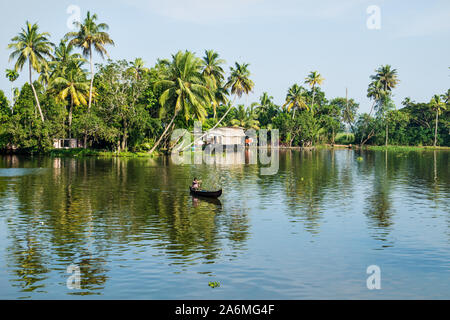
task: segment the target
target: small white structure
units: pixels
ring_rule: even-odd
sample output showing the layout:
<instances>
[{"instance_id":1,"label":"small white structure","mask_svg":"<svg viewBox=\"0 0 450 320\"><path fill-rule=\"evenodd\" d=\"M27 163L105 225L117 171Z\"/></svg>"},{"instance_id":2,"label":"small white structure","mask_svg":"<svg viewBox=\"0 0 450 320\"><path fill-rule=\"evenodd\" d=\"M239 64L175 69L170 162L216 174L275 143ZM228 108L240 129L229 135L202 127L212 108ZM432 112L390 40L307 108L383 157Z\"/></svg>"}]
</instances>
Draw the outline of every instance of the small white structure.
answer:
<instances>
[{"instance_id":1,"label":"small white structure","mask_svg":"<svg viewBox=\"0 0 450 320\"><path fill-rule=\"evenodd\" d=\"M53 142L53 147L56 149L66 149L82 147L82 143L77 140L72 138L73 139L54 139Z\"/></svg>"},{"instance_id":2,"label":"small white structure","mask_svg":"<svg viewBox=\"0 0 450 320\"><path fill-rule=\"evenodd\" d=\"M217 128L208 131L207 135L205 136L205 140L206 144L213 144L230 145L245 146L245 139L246 135L243 128L239 127L221 127Z\"/></svg>"}]
</instances>

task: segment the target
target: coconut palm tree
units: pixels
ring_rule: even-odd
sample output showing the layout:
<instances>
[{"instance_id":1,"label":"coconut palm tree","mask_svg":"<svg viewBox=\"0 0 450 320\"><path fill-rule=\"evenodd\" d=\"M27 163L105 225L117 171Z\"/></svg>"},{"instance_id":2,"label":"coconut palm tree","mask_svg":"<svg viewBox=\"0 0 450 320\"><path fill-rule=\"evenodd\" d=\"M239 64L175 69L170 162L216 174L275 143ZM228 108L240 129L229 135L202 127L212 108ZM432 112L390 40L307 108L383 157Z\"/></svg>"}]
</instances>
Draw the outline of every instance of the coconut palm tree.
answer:
<instances>
[{"instance_id":1,"label":"coconut palm tree","mask_svg":"<svg viewBox=\"0 0 450 320\"><path fill-rule=\"evenodd\" d=\"M253 104L248 110L246 110L244 105L240 104L242 105L237 106L239 107L235 110L234 119L231 120L231 125L235 127L241 127L247 129L253 129L258 130L259 128L259 122L257 119L257 115L255 107L256 105L257 104Z\"/></svg>"},{"instance_id":2,"label":"coconut palm tree","mask_svg":"<svg viewBox=\"0 0 450 320\"><path fill-rule=\"evenodd\" d=\"M313 109L315 94L315 88L317 85L321 85L325 79L316 71L312 71L305 79L305 83L310 85L309 86L312 88L313 93L310 110L314 110Z\"/></svg>"},{"instance_id":3,"label":"coconut palm tree","mask_svg":"<svg viewBox=\"0 0 450 320\"><path fill-rule=\"evenodd\" d=\"M235 102L236 97L242 97L243 94L248 94L253 90L254 84L250 77L250 73L248 69L249 64L245 63L240 64L235 61L235 68L230 67L230 75L226 84L225 85L225 89L231 89L230 93L235 95L233 102L230 107L225 113L219 121L212 129L218 126L220 122L224 119L233 106L234 100Z\"/></svg>"},{"instance_id":4,"label":"coconut palm tree","mask_svg":"<svg viewBox=\"0 0 450 320\"><path fill-rule=\"evenodd\" d=\"M261 95L259 103L257 103L258 110L256 111L259 112L268 112L271 107L273 106L273 101L272 103L273 97L274 96L269 96L267 92L263 92L263 94Z\"/></svg>"},{"instance_id":5,"label":"coconut palm tree","mask_svg":"<svg viewBox=\"0 0 450 320\"><path fill-rule=\"evenodd\" d=\"M226 89L222 86L216 88L213 93L214 98L212 102L213 109L214 115L213 114L214 119L216 118L217 114L217 107L222 104L223 105L227 104L229 100L228 97L228 90Z\"/></svg>"},{"instance_id":6,"label":"coconut palm tree","mask_svg":"<svg viewBox=\"0 0 450 320\"><path fill-rule=\"evenodd\" d=\"M63 39L55 49L54 56L53 60L48 63L51 68L50 78L54 78L64 74L66 69L74 63L81 62L83 65L86 61L81 55L77 53L73 53L74 47L72 43L67 43L67 39Z\"/></svg>"},{"instance_id":7,"label":"coconut palm tree","mask_svg":"<svg viewBox=\"0 0 450 320\"><path fill-rule=\"evenodd\" d=\"M227 62L224 60L219 58L219 54L213 50L205 50L205 55L202 59L202 65L203 67L202 74L205 78L207 85L207 87L214 91L214 98L212 102L213 110L214 114L214 118L216 118L216 112L217 108L220 103L225 104L228 100L227 96L229 92L223 87L222 83L224 79L224 75L225 73L221 65L225 64Z\"/></svg>"},{"instance_id":8,"label":"coconut palm tree","mask_svg":"<svg viewBox=\"0 0 450 320\"><path fill-rule=\"evenodd\" d=\"M136 58L132 63L131 61L131 66L129 69L129 71L133 73L136 79L136 80L140 80L142 78L142 74L149 72L149 69L144 66L145 64L145 63L142 58Z\"/></svg>"},{"instance_id":9,"label":"coconut palm tree","mask_svg":"<svg viewBox=\"0 0 450 320\"><path fill-rule=\"evenodd\" d=\"M447 105L450 104L450 89L448 89L446 93L445 93L441 96L444 101Z\"/></svg>"},{"instance_id":10,"label":"coconut palm tree","mask_svg":"<svg viewBox=\"0 0 450 320\"><path fill-rule=\"evenodd\" d=\"M303 87L296 84L293 85L293 86L289 88L286 96L286 100L284 105L283 106L289 112L293 109L293 119L295 116L295 112L297 109L300 110L313 110L308 107L306 100L306 91Z\"/></svg>"},{"instance_id":11,"label":"coconut palm tree","mask_svg":"<svg viewBox=\"0 0 450 320\"><path fill-rule=\"evenodd\" d=\"M382 97L384 93L383 88L383 86L380 81L374 80L369 85L367 92L367 97L372 100L373 100L373 103L370 110L369 115L370 116L376 104L381 102L382 101Z\"/></svg>"},{"instance_id":12,"label":"coconut palm tree","mask_svg":"<svg viewBox=\"0 0 450 320\"><path fill-rule=\"evenodd\" d=\"M35 99L38 110L42 121L44 122L44 118L37 94L32 79L32 71L34 70L40 73L42 69L47 63L46 58L51 58L52 56L53 45L48 38L50 36L47 32L39 33L39 28L37 24L32 24L27 21L26 26L17 36L11 39L12 43L8 44L8 49L13 49L13 51L10 55L9 60L16 60L15 67L15 71L21 71L26 62L28 62L29 68L29 80Z\"/></svg>"},{"instance_id":13,"label":"coconut palm tree","mask_svg":"<svg viewBox=\"0 0 450 320\"><path fill-rule=\"evenodd\" d=\"M225 64L227 62L224 60L219 58L219 54L213 50L205 50L205 55L202 59L203 69L202 73L205 78L211 80L212 89L218 88L224 79L224 75L225 73L221 65Z\"/></svg>"},{"instance_id":14,"label":"coconut palm tree","mask_svg":"<svg viewBox=\"0 0 450 320\"><path fill-rule=\"evenodd\" d=\"M227 82L224 87L226 90L231 89L231 93L235 96L228 109L221 118L210 130L215 129L225 118L229 112L233 107L234 102L236 97L240 97L244 94L247 94L253 90L254 84L250 78L250 73L248 69L249 64L245 63L240 64L235 61L235 68L230 67L230 75ZM195 142L200 140L208 133L206 132L200 137L195 141L185 147L183 150L185 150L195 143Z\"/></svg>"},{"instance_id":15,"label":"coconut palm tree","mask_svg":"<svg viewBox=\"0 0 450 320\"><path fill-rule=\"evenodd\" d=\"M114 45L114 41L110 37L110 35L106 32L109 28L108 24L102 23L97 24L96 21L98 18L96 14L90 15L92 14L88 11L83 23L75 22L76 27L78 27L78 31L74 32L70 32L66 34L66 38L70 40L69 44L81 48L84 56L89 57L90 65L90 71L91 75L88 108L90 110L92 101L93 83L94 78L93 59L93 48L103 59L105 55L109 57L107 50L105 49L105 45Z\"/></svg>"},{"instance_id":16,"label":"coconut palm tree","mask_svg":"<svg viewBox=\"0 0 450 320\"><path fill-rule=\"evenodd\" d=\"M392 68L390 65L383 65L375 70L376 74L371 76L371 79L376 82L379 82L381 88L382 88L380 97L380 101L383 103L379 105L384 107L383 113L385 113L389 110L387 110L388 103L392 94L392 90L396 87L399 81L398 77L397 70ZM389 123L386 116L386 140L385 145L388 146L388 127Z\"/></svg>"},{"instance_id":17,"label":"coconut palm tree","mask_svg":"<svg viewBox=\"0 0 450 320\"><path fill-rule=\"evenodd\" d=\"M87 99L90 92L90 86L85 73L81 68L82 62L78 62L72 61L71 66L69 66L65 69L65 73L51 80L49 84L49 91L55 93L57 101L68 101L69 107L68 117L69 137L71 139L71 131L73 108L74 106L87 105ZM94 87L93 95L95 96L95 89Z\"/></svg>"},{"instance_id":18,"label":"coconut palm tree","mask_svg":"<svg viewBox=\"0 0 450 320\"><path fill-rule=\"evenodd\" d=\"M438 95L434 95L430 102L430 106L432 110L436 112L435 125L434 143L433 146L436 147L437 141L438 122L439 114L444 110L446 110L446 105L444 101L442 101L440 96Z\"/></svg>"},{"instance_id":19,"label":"coconut palm tree","mask_svg":"<svg viewBox=\"0 0 450 320\"><path fill-rule=\"evenodd\" d=\"M168 73L165 79L157 81L154 85L155 89L163 89L159 101L162 107L167 112L173 112L172 118L155 144L149 152L152 153L158 146L163 138L171 127L175 119L179 113L183 113L186 121L193 115L198 119L203 121L207 113L205 107L210 103L213 98L211 90L207 87L204 79L201 73L202 65L201 60L192 53L188 51L184 52L180 51L172 56L172 61L168 68Z\"/></svg>"},{"instance_id":20,"label":"coconut palm tree","mask_svg":"<svg viewBox=\"0 0 450 320\"><path fill-rule=\"evenodd\" d=\"M11 83L11 101L13 101L12 105L11 103L11 107L12 109L15 100L13 86L13 82L16 81L19 76L19 73L15 70L11 69L7 69L5 70L6 76Z\"/></svg>"},{"instance_id":21,"label":"coconut palm tree","mask_svg":"<svg viewBox=\"0 0 450 320\"><path fill-rule=\"evenodd\" d=\"M376 70L376 74L371 76L372 79L380 82L384 92L389 95L395 87L396 87L399 82L397 71L396 69L391 69L393 68L389 65L385 65L380 67Z\"/></svg>"}]
</instances>

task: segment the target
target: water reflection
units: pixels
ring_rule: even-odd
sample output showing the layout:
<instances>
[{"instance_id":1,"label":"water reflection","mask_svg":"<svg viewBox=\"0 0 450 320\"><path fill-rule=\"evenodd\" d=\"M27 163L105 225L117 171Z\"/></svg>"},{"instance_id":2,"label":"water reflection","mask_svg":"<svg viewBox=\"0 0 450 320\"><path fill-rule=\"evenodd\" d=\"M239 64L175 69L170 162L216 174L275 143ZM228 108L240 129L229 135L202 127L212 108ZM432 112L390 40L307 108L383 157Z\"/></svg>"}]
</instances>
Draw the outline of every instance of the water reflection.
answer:
<instances>
[{"instance_id":1,"label":"water reflection","mask_svg":"<svg viewBox=\"0 0 450 320\"><path fill-rule=\"evenodd\" d=\"M201 270L202 274L215 275L214 265L237 260L259 249L252 240L265 220L283 224L283 230L294 230L283 234L266 235L281 239L289 238L291 233L300 237L305 233L318 237L332 227L331 223L349 223L354 219L362 218L367 228L359 231L381 244L376 249L394 248L396 227L403 215L422 213L408 210L412 208L432 208L437 219L442 219L446 227L445 231L450 237L449 202L449 181L448 152L376 152L345 150L279 151L279 173L269 176L260 174L261 163L251 164L252 151L247 150L237 156L247 164L220 162L212 164L174 165L170 158L144 159L114 159L24 158L13 156L0 157L0 218L6 221L7 234L0 242L7 264L5 276L19 292L44 293L57 282L59 292L78 295L103 294L108 282L117 273L118 267L133 268L141 264L162 274L186 272L198 265L211 266ZM190 196L188 188L194 176L200 177L205 183L205 189L223 188L224 192L220 200ZM71 264L79 265L82 275L81 290L71 292L65 288L66 268ZM336 230L333 241L340 242L340 230ZM262 263L258 268L271 267ZM139 283L138 278L130 280Z\"/></svg>"}]
</instances>

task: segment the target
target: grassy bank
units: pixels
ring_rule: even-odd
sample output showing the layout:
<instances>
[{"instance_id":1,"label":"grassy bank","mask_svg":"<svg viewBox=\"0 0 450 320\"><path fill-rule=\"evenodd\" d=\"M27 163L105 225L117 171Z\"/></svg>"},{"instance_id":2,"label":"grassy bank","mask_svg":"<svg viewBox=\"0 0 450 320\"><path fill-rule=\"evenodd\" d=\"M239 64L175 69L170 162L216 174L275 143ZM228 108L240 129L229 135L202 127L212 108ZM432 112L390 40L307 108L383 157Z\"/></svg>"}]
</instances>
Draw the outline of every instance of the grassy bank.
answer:
<instances>
[{"instance_id":1,"label":"grassy bank","mask_svg":"<svg viewBox=\"0 0 450 320\"><path fill-rule=\"evenodd\" d=\"M433 146L381 146L365 146L366 147L363 147L369 150L386 151L384 150L393 151L415 151L434 150L450 150L450 147L440 146L433 147Z\"/></svg>"}]
</instances>

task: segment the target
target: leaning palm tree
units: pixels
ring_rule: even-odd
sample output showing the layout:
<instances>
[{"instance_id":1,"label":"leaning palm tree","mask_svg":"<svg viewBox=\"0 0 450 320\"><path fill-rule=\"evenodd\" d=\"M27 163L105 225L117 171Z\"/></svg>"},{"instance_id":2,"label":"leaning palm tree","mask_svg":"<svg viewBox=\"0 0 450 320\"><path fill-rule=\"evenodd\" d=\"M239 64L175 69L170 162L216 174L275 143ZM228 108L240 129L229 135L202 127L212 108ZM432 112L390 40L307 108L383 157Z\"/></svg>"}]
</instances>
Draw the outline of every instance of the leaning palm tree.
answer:
<instances>
[{"instance_id":1,"label":"leaning palm tree","mask_svg":"<svg viewBox=\"0 0 450 320\"><path fill-rule=\"evenodd\" d=\"M103 23L96 24L98 18L96 14L91 15L89 11L88 11L87 15L83 22L84 23L76 22L74 23L79 30L75 32L70 32L66 34L66 38L70 40L69 44L81 48L84 56L89 57L90 63L90 71L91 75L88 108L90 111L92 100L93 82L94 78L93 59L93 48L103 58L109 55L104 45L114 45L114 41L110 37L110 35L106 32L109 28L107 24Z\"/></svg>"},{"instance_id":2,"label":"leaning palm tree","mask_svg":"<svg viewBox=\"0 0 450 320\"><path fill-rule=\"evenodd\" d=\"M432 110L436 112L435 125L434 143L433 146L436 147L437 141L438 122L439 114L444 110L446 110L446 105L444 101L442 101L440 96L438 95L434 95L430 102L430 106Z\"/></svg>"},{"instance_id":3,"label":"leaning palm tree","mask_svg":"<svg viewBox=\"0 0 450 320\"><path fill-rule=\"evenodd\" d=\"M86 75L83 69L81 69L82 62L72 62L72 65L67 68L65 74L59 76L51 80L49 84L49 91L55 93L57 101L68 101L69 107L68 117L69 137L71 139L71 131L73 108L74 106L87 105L87 98L90 92L90 87L89 82L86 78ZM94 94L95 96L95 89Z\"/></svg>"},{"instance_id":4,"label":"leaning palm tree","mask_svg":"<svg viewBox=\"0 0 450 320\"><path fill-rule=\"evenodd\" d=\"M315 88L317 85L321 85L323 83L324 79L317 71L312 71L305 79L305 83L310 85L310 86L312 89L313 93L310 110L314 110L313 109L315 94Z\"/></svg>"},{"instance_id":5,"label":"leaning palm tree","mask_svg":"<svg viewBox=\"0 0 450 320\"><path fill-rule=\"evenodd\" d=\"M188 51L184 52L180 51L172 56L172 61L168 68L165 79L157 81L154 85L155 89L162 91L159 101L163 109L167 112L174 112L170 121L166 126L163 132L152 148L148 153L153 153L171 127L175 119L179 113L184 114L185 120L189 120L193 116L202 121L206 116L206 111L205 107L210 103L213 98L211 90L207 87L204 79L201 73L201 60L192 53Z\"/></svg>"},{"instance_id":6,"label":"leaning palm tree","mask_svg":"<svg viewBox=\"0 0 450 320\"><path fill-rule=\"evenodd\" d=\"M283 107L286 108L289 113L292 108L293 110L293 119L295 116L295 112L297 109L300 110L313 110L308 107L306 100L306 91L303 87L296 84L293 85L293 86L288 89L288 92L286 96L286 101Z\"/></svg>"},{"instance_id":7,"label":"leaning palm tree","mask_svg":"<svg viewBox=\"0 0 450 320\"><path fill-rule=\"evenodd\" d=\"M391 65L385 65L380 67L376 70L376 74L371 76L371 79L376 82L379 82L382 89L381 100L384 108L383 113L387 113L387 105L390 100L392 94L392 90L396 87L399 81L396 69L392 69ZM386 137L385 146L388 147L388 126L389 124L386 116Z\"/></svg>"},{"instance_id":8,"label":"leaning palm tree","mask_svg":"<svg viewBox=\"0 0 450 320\"><path fill-rule=\"evenodd\" d=\"M15 67L15 71L21 71L27 61L29 65L29 80L36 102L37 107L42 121L44 121L44 117L42 111L37 94L32 79L32 71L34 70L40 73L42 69L47 63L46 58L51 58L52 56L53 45L48 38L50 36L47 32L39 33L39 29L36 23L32 25L27 20L26 26L17 36L11 39L12 43L8 44L8 48L13 50L9 57L10 61L16 59Z\"/></svg>"},{"instance_id":9,"label":"leaning palm tree","mask_svg":"<svg viewBox=\"0 0 450 320\"><path fill-rule=\"evenodd\" d=\"M225 118L229 112L233 107L234 102L236 97L240 97L244 94L247 94L253 90L254 84L250 78L250 73L248 69L249 64L245 63L241 64L235 62L235 68L230 67L230 75L227 82L224 87L227 90L231 88L231 94L234 94L233 102L229 103L229 107L221 118L210 130L215 129ZM196 142L200 141L203 137L207 135L208 131L203 134L203 135L193 142L183 148L182 152L191 146Z\"/></svg>"}]
</instances>

